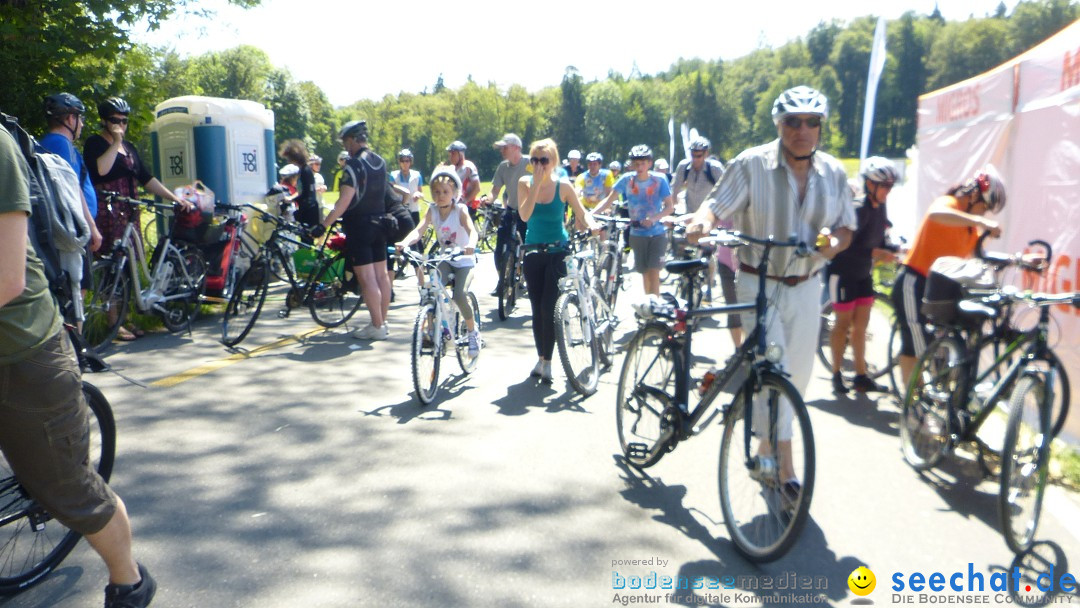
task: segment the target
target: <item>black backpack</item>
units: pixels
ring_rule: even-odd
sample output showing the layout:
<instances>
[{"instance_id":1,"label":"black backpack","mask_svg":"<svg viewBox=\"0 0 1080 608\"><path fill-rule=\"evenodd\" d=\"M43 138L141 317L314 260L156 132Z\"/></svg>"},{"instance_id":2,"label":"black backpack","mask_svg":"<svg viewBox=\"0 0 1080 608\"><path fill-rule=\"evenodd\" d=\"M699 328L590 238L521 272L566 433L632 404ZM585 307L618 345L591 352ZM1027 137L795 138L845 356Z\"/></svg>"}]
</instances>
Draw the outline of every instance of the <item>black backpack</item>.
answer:
<instances>
[{"instance_id":1,"label":"black backpack","mask_svg":"<svg viewBox=\"0 0 1080 608\"><path fill-rule=\"evenodd\" d=\"M705 174L710 184L715 185L718 177L714 177L711 167L711 163L706 159L704 164ZM692 163L687 163L684 169L682 178L684 182L688 179L689 174L692 167Z\"/></svg>"}]
</instances>

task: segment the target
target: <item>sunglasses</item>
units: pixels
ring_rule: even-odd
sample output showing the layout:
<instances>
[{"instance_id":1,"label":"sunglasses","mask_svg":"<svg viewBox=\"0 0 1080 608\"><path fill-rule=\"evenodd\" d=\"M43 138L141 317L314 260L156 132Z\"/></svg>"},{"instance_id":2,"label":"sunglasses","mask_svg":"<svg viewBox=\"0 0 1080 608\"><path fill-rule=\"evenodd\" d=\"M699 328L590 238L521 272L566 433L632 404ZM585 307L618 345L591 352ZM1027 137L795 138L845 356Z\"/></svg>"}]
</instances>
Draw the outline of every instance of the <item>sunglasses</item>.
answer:
<instances>
[{"instance_id":1,"label":"sunglasses","mask_svg":"<svg viewBox=\"0 0 1080 608\"><path fill-rule=\"evenodd\" d=\"M127 117L109 117L107 120L109 123L119 125L127 125L129 121Z\"/></svg>"},{"instance_id":2,"label":"sunglasses","mask_svg":"<svg viewBox=\"0 0 1080 608\"><path fill-rule=\"evenodd\" d=\"M400 158L398 159L399 163L412 163L414 159L408 158Z\"/></svg>"},{"instance_id":3,"label":"sunglasses","mask_svg":"<svg viewBox=\"0 0 1080 608\"><path fill-rule=\"evenodd\" d=\"M896 183L889 181L884 182L875 182L877 188L892 189Z\"/></svg>"},{"instance_id":4,"label":"sunglasses","mask_svg":"<svg viewBox=\"0 0 1080 608\"><path fill-rule=\"evenodd\" d=\"M701 158L705 156L705 152L692 152L691 154L693 158Z\"/></svg>"},{"instance_id":5,"label":"sunglasses","mask_svg":"<svg viewBox=\"0 0 1080 608\"><path fill-rule=\"evenodd\" d=\"M550 158L546 157L531 157L530 162L534 165L538 165L547 166L550 162Z\"/></svg>"},{"instance_id":6,"label":"sunglasses","mask_svg":"<svg viewBox=\"0 0 1080 608\"><path fill-rule=\"evenodd\" d=\"M792 129L800 129L804 124L811 129L820 127L822 122L820 117L816 117L800 118L796 116L786 116L783 121L784 125Z\"/></svg>"}]
</instances>

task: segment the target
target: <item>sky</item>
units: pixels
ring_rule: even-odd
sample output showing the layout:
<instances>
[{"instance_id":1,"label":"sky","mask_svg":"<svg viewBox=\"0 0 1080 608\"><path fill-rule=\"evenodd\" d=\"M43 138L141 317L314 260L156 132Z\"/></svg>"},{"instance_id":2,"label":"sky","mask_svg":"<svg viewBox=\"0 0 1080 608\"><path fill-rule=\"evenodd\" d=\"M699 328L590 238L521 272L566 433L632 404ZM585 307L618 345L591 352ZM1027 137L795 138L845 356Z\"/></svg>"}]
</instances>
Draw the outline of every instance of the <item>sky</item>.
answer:
<instances>
[{"instance_id":1,"label":"sky","mask_svg":"<svg viewBox=\"0 0 1080 608\"><path fill-rule=\"evenodd\" d=\"M736 59L762 46L776 47L804 35L822 20L837 19L846 21L872 13L866 0L762 1L703 0L676 2L629 0L606 2L511 3L504 0L369 2L362 0L264 0L259 7L245 10L229 6L225 0L201 0L198 7L217 11L214 20L185 15L168 20L158 31L137 33L136 40L153 45L172 47L185 57L247 44L264 49L275 66L287 68L297 81L310 80L321 88L334 106L344 106L361 99L379 99L388 94L431 90L441 73L446 86L457 89L470 77L481 85L493 82L502 89L518 83L533 91L559 84L567 66L575 66L586 82L606 77L611 70L627 75L635 68L644 75L667 70L677 58ZM950 21L993 13L1001 0L936 0L941 14ZM910 10L926 15L934 10L935 0L892 0L873 4L879 15L891 20ZM1010 12L1019 0L1005 0Z\"/></svg>"}]
</instances>

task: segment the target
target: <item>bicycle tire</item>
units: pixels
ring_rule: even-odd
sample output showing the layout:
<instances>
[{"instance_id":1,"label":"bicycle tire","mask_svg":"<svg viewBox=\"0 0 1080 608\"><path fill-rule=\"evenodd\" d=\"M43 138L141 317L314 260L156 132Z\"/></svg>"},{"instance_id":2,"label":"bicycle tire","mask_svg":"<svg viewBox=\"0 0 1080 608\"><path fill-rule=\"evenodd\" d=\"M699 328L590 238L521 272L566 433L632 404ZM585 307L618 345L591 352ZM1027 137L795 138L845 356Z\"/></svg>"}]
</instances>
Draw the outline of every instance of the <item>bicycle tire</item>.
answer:
<instances>
[{"instance_id":1,"label":"bicycle tire","mask_svg":"<svg viewBox=\"0 0 1080 608\"><path fill-rule=\"evenodd\" d=\"M460 366L464 374L469 375L476 369L480 355L479 350L475 357L470 357L468 353L468 343L467 339L468 331L466 322L459 310L455 315L455 325L457 332L457 341L455 345L456 355ZM473 320L477 331L480 332L481 328L481 318L479 312L478 304L475 296L472 292L468 292L467 296L473 312Z\"/></svg>"},{"instance_id":2,"label":"bicycle tire","mask_svg":"<svg viewBox=\"0 0 1080 608\"><path fill-rule=\"evenodd\" d=\"M240 343L250 332L259 316L265 301L271 275L268 263L265 258L256 258L248 269L241 277L225 309L222 321L222 342L225 346L233 347Z\"/></svg>"},{"instance_id":3,"label":"bicycle tire","mask_svg":"<svg viewBox=\"0 0 1080 608\"><path fill-rule=\"evenodd\" d=\"M98 260L91 266L91 289L84 298L84 319L82 333L88 344L99 354L107 351L120 328L126 319L132 296L129 276L122 269L118 270L112 260ZM117 312L115 320L109 321L110 313L114 308Z\"/></svg>"},{"instance_id":4,"label":"bicycle tire","mask_svg":"<svg viewBox=\"0 0 1080 608\"><path fill-rule=\"evenodd\" d=\"M614 253L607 251L602 255L597 267L597 288L607 303L610 308L614 309L618 294L620 278L620 271L618 267L618 261Z\"/></svg>"},{"instance_id":5,"label":"bicycle tire","mask_svg":"<svg viewBox=\"0 0 1080 608\"><path fill-rule=\"evenodd\" d=\"M651 323L640 328L629 343L620 374L616 397L616 423L619 443L624 459L634 467L642 469L652 466L668 452L667 446L672 430L672 422L666 415L675 400L675 382L681 366L681 352L667 344L668 327L660 323Z\"/></svg>"},{"instance_id":6,"label":"bicycle tire","mask_svg":"<svg viewBox=\"0 0 1080 608\"><path fill-rule=\"evenodd\" d=\"M513 251L509 251L502 270L502 278L498 295L498 315L500 320L504 321L510 317L516 307L518 291L517 269L518 267L517 255Z\"/></svg>"},{"instance_id":7,"label":"bicycle tire","mask_svg":"<svg viewBox=\"0 0 1080 608\"><path fill-rule=\"evenodd\" d=\"M428 302L422 304L417 314L413 330L411 354L411 367L413 383L417 398L423 405L430 405L437 394L442 348L442 336L437 326L438 322L434 303Z\"/></svg>"},{"instance_id":8,"label":"bicycle tire","mask_svg":"<svg viewBox=\"0 0 1080 608\"><path fill-rule=\"evenodd\" d=\"M889 368L889 376L890 384L893 394L902 399L904 395L901 389L903 382L901 378L901 369L899 365L899 361L902 345L900 334L900 325L899 320L895 321L891 330L888 342L888 350L891 356L895 358L896 364Z\"/></svg>"},{"instance_id":9,"label":"bicycle tire","mask_svg":"<svg viewBox=\"0 0 1080 608\"><path fill-rule=\"evenodd\" d=\"M64 560L77 544L81 535L52 518L29 496L15 478L6 459L0 454L0 549L0 595L15 594L39 583ZM97 387L84 382L81 388L88 407L88 454L100 476L107 482L111 475L115 454L115 422L108 401Z\"/></svg>"},{"instance_id":10,"label":"bicycle tire","mask_svg":"<svg viewBox=\"0 0 1080 608\"><path fill-rule=\"evenodd\" d=\"M209 268L209 265L204 254L200 248L188 243L176 243L178 249L185 263L185 268L201 297L205 292L205 286Z\"/></svg>"},{"instance_id":11,"label":"bicycle tire","mask_svg":"<svg viewBox=\"0 0 1080 608\"><path fill-rule=\"evenodd\" d=\"M896 316L891 300L886 296L875 292L873 304L870 309L870 317L866 331L866 341L865 356L867 368L867 376L872 379L876 379L888 373L899 365L898 349L894 355L892 344L888 340L896 323ZM830 341L835 319L832 301L827 301L822 305L819 336L818 358L831 374L832 368L832 354ZM845 377L851 378L855 375L854 361L851 355L850 339L845 347L845 356L840 368Z\"/></svg>"},{"instance_id":12,"label":"bicycle tire","mask_svg":"<svg viewBox=\"0 0 1080 608\"><path fill-rule=\"evenodd\" d=\"M746 429L747 391L744 384L724 419L719 459L718 484L725 526L737 551L750 561L761 563L773 561L785 555L797 540L806 523L815 483L816 456L812 429L804 401L791 383L779 374L769 371L747 382L754 382L753 400L765 396L770 419L775 421L782 399L787 399L793 409L791 446L792 468L801 485L797 490L786 482L779 466L763 470L757 468L764 459L759 452L761 445L757 436L762 433L751 433ZM774 422L768 432L774 455L778 450L777 427ZM754 454L749 461L745 454ZM744 444L749 438L751 446ZM750 408L761 411L765 408Z\"/></svg>"},{"instance_id":13,"label":"bicycle tire","mask_svg":"<svg viewBox=\"0 0 1080 608\"><path fill-rule=\"evenodd\" d=\"M1040 520L1042 503L1048 479L1051 435L1047 433L1050 426L1051 404L1047 402L1047 393L1044 380L1036 374L1025 374L1017 383L1009 399L1009 415L1001 459L999 510L1003 535L1008 547L1016 554L1024 553L1031 547Z\"/></svg>"},{"instance_id":14,"label":"bicycle tire","mask_svg":"<svg viewBox=\"0 0 1080 608\"><path fill-rule=\"evenodd\" d=\"M616 324L616 319L606 300L598 293L590 287L592 300L594 305L594 318L596 322L594 337L597 347L600 364L606 369L613 365L615 348L614 341L614 336Z\"/></svg>"},{"instance_id":15,"label":"bicycle tire","mask_svg":"<svg viewBox=\"0 0 1080 608\"><path fill-rule=\"evenodd\" d=\"M354 316L362 301L359 284L343 253L323 259L309 283L308 298L308 306L313 320L321 326L329 328L338 327Z\"/></svg>"},{"instance_id":16,"label":"bicycle tire","mask_svg":"<svg viewBox=\"0 0 1080 608\"><path fill-rule=\"evenodd\" d=\"M178 249L168 249L162 262L171 266L169 279L163 294L164 299L153 307L168 331L175 333L189 328L193 320L197 317L200 305L201 294L195 281L196 277L190 276L189 270L198 272L200 261L205 275L205 260L197 249L192 248L190 253L186 256Z\"/></svg>"},{"instance_id":17,"label":"bicycle tire","mask_svg":"<svg viewBox=\"0 0 1080 608\"><path fill-rule=\"evenodd\" d=\"M900 428L901 449L905 460L915 469L920 471L933 468L941 459L949 448L949 437L953 430L951 411L954 406L954 397L961 389L963 371L961 363L965 357L965 345L951 334L934 340L918 360L909 380L899 422Z\"/></svg>"},{"instance_id":18,"label":"bicycle tire","mask_svg":"<svg viewBox=\"0 0 1080 608\"><path fill-rule=\"evenodd\" d=\"M563 368L569 382L576 392L584 396L589 396L595 393L598 387L599 369L599 355L596 341L586 334L587 320L576 293L562 293L556 303L554 320L556 340Z\"/></svg>"}]
</instances>

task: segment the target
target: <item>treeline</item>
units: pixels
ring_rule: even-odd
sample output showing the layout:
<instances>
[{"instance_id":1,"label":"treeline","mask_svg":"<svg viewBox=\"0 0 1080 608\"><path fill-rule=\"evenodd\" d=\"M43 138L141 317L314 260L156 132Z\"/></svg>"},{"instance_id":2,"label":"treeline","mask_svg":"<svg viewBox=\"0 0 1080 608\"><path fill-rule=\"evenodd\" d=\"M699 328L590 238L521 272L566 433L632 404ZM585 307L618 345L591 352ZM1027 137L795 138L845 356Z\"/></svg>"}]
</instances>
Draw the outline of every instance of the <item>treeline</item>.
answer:
<instances>
[{"instance_id":1,"label":"treeline","mask_svg":"<svg viewBox=\"0 0 1080 608\"><path fill-rule=\"evenodd\" d=\"M824 146L839 157L858 154L867 73L876 18L869 16L848 22L823 21L803 37L775 49L762 48L736 59L682 59L658 75L610 73L604 80L585 82L575 68L567 67L560 85L531 93L518 84L506 90L469 81L455 90L443 85L441 75L429 90L387 96L334 109L316 83L295 81L288 71L272 65L263 50L245 46L183 59L175 51L132 44L126 32L140 19L153 24L188 5L190 0L159 0L154 3L128 3L118 0L74 4L63 0L0 3L0 67L8 80L0 90L0 110L19 116L34 131L44 129L40 100L49 93L67 89L91 105L106 95L123 95L137 111L130 131L133 139L145 143L154 105L170 97L191 94L257 100L275 111L277 139L300 137L326 158L337 153L336 127L350 119L367 118L376 150L390 157L401 147L411 147L419 167L427 170L445 158L444 147L455 138L466 142L484 177L490 176L500 157L489 145L506 132L517 132L526 142L553 135L564 154L572 148L603 153L606 159L624 159L631 146L646 142L663 158L669 152L668 119L693 126L712 140L716 152L725 160L747 147L775 137L769 106L783 89L805 83L820 89L830 98L831 112L824 134ZM994 14L947 22L937 13L922 15L911 12L887 23L887 61L879 89L871 151L898 157L915 142L917 96L980 73L1032 47L1080 16L1077 0L1027 0L1008 13L1003 2ZM238 5L256 6L259 0L229 0ZM324 164L325 173L334 170L333 161Z\"/></svg>"}]
</instances>

